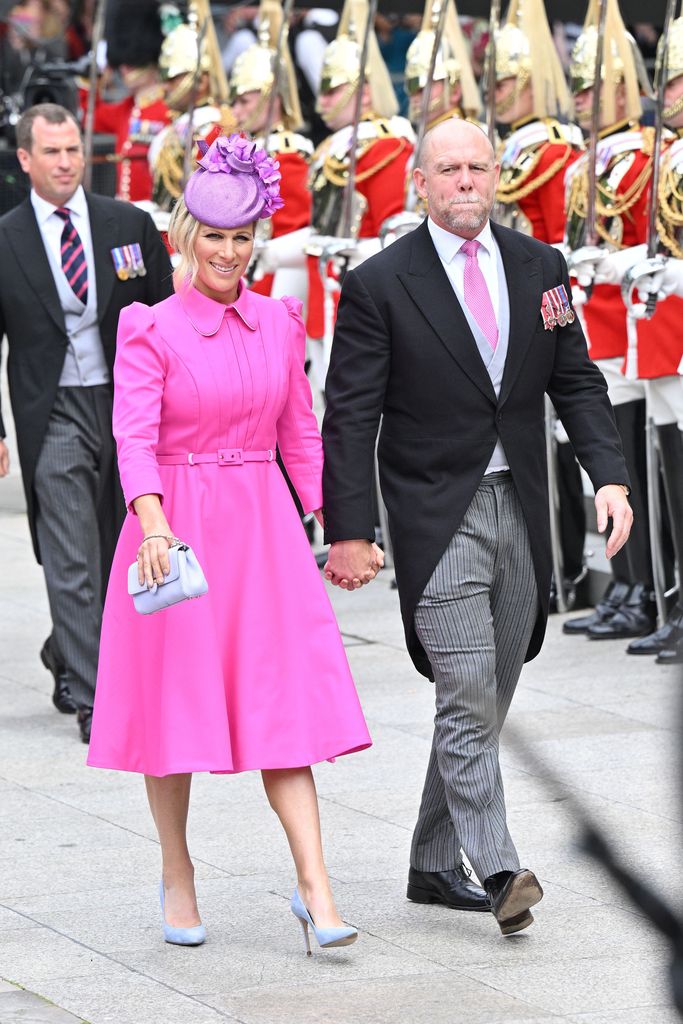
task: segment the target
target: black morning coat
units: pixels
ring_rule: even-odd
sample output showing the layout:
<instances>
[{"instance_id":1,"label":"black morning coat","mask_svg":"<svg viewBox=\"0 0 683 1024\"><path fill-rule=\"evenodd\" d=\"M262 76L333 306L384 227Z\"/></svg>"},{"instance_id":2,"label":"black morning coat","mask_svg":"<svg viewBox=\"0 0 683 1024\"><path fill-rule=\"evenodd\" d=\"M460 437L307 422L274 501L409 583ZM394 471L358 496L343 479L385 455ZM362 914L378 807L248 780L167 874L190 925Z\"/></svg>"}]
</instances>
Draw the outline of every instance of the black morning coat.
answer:
<instances>
[{"instance_id":1,"label":"black morning coat","mask_svg":"<svg viewBox=\"0 0 683 1024\"><path fill-rule=\"evenodd\" d=\"M30 198L0 218L0 343L5 333L9 343L8 372L10 393L29 520L36 558L40 559L35 529L35 503L33 483L37 462L56 395L66 353L68 338L59 297ZM150 215L128 203L86 193L94 254L100 334L109 371L113 370L118 319L121 309L136 301L151 305L172 294L172 270L167 252ZM123 281L117 277L111 252L113 248L138 242L148 274ZM6 436L0 410L0 437Z\"/></svg>"},{"instance_id":2,"label":"black morning coat","mask_svg":"<svg viewBox=\"0 0 683 1024\"><path fill-rule=\"evenodd\" d=\"M510 303L509 347L498 400L467 322L433 244L426 222L347 274L343 284L327 381L327 407L322 431L325 456L323 486L326 542L374 537L373 462L376 436L382 417L378 451L382 493L387 507L403 620L409 652L419 672L433 679L432 668L412 626L416 604L476 492L500 435L528 526L539 596L539 612L525 660L531 660L540 650L547 620L551 572L551 556L543 397L548 394L595 489L610 483L630 483L603 376L590 359L579 321L545 331L541 313L542 293L563 283L571 296L566 261L556 249L521 233L491 224L502 255Z\"/></svg>"}]
</instances>

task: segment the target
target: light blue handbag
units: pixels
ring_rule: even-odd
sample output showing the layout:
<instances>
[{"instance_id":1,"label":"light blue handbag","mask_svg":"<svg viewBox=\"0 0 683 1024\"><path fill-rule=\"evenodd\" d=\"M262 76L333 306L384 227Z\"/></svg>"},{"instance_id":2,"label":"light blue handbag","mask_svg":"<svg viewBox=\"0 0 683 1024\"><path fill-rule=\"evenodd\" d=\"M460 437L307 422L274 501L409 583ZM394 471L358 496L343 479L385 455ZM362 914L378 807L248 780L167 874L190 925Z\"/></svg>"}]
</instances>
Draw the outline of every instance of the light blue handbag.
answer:
<instances>
[{"instance_id":1,"label":"light blue handbag","mask_svg":"<svg viewBox=\"0 0 683 1024\"><path fill-rule=\"evenodd\" d=\"M185 600L199 597L208 592L208 585L200 565L192 549L184 543L178 543L168 549L170 571L161 585L154 583L153 587L148 589L146 583L140 584L138 580L138 565L136 560L128 569L128 593L132 596L136 610L142 614L151 614Z\"/></svg>"}]
</instances>

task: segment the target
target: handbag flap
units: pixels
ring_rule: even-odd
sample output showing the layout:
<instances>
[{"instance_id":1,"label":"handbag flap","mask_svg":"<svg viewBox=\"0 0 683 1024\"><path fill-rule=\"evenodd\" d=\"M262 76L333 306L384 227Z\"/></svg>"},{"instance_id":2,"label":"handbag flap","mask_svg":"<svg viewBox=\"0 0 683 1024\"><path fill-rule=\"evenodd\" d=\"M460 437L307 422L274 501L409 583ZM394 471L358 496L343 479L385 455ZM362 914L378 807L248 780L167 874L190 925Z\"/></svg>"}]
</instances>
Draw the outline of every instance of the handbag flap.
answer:
<instances>
[{"instance_id":1,"label":"handbag flap","mask_svg":"<svg viewBox=\"0 0 683 1024\"><path fill-rule=\"evenodd\" d=\"M158 588L156 582L152 588L148 588L146 583L140 584L138 580L138 566L136 561L129 567L128 574L128 591L129 595L134 595L146 592L154 593ZM179 577L178 553L179 547L170 547L168 552L170 565L170 572L165 578L165 582L172 582Z\"/></svg>"}]
</instances>

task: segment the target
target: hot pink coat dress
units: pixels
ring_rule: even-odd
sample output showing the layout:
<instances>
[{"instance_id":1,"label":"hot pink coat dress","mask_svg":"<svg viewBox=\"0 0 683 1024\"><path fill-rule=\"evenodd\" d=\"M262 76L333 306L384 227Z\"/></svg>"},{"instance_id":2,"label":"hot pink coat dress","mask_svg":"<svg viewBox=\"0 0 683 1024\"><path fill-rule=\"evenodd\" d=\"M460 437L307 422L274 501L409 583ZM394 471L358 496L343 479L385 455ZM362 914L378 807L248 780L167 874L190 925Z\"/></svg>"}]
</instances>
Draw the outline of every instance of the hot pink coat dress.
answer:
<instances>
[{"instance_id":1,"label":"hot pink coat dress","mask_svg":"<svg viewBox=\"0 0 683 1024\"><path fill-rule=\"evenodd\" d=\"M301 767L367 747L371 743L328 596L282 473L274 461L159 465L156 454L212 453L224 448L262 451L278 447L306 512L322 507L322 447L303 366L305 337L298 300L265 298L243 287L235 304L227 307L192 289L149 307L135 303L121 313L115 367L114 426L122 484L129 511L118 542L105 603L94 714L88 765L156 775L200 771L232 773L251 769ZM173 532L194 549L208 581L208 594L148 616L137 614L127 590L127 573L141 541L141 528L130 502L147 492L159 494Z\"/></svg>"}]
</instances>

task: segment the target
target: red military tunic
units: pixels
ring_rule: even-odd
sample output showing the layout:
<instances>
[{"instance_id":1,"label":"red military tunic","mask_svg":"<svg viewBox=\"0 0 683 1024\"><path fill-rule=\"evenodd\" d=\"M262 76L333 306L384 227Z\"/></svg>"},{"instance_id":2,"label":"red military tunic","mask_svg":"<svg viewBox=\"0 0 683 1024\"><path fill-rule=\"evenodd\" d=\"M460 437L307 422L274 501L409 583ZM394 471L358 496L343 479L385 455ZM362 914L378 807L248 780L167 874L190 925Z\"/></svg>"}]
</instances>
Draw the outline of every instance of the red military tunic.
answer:
<instances>
[{"instance_id":1,"label":"red military tunic","mask_svg":"<svg viewBox=\"0 0 683 1024\"><path fill-rule=\"evenodd\" d=\"M413 132L408 120L398 117L386 119L370 115L360 123L355 189L365 200L367 205L361 217L357 237L361 239L377 237L384 219L404 210L406 169L413 150ZM340 200L345 184L345 173L348 166L351 128L347 127L338 131L324 141L313 156L310 181L313 194L313 227L320 235L338 235L340 228L338 218L341 202L336 209L337 220L325 219L325 211L334 207L333 189ZM309 280L307 332L311 338L322 338L324 333L324 295L317 256L308 256ZM321 208L324 214L317 216L316 211Z\"/></svg>"},{"instance_id":2,"label":"red military tunic","mask_svg":"<svg viewBox=\"0 0 683 1024\"><path fill-rule=\"evenodd\" d=\"M550 118L544 119L534 118L516 126L499 150L501 172L497 194L497 219L550 244L562 242L565 233L564 184L566 171L579 157L584 147L580 130L577 126L558 122Z\"/></svg>"},{"instance_id":3,"label":"red military tunic","mask_svg":"<svg viewBox=\"0 0 683 1024\"><path fill-rule=\"evenodd\" d=\"M629 351L625 371L627 376L645 379L653 379L677 374L683 357L683 298L670 296L656 304L655 312L652 318L637 321L637 347L635 352ZM683 141L670 136L664 140L662 156L662 181L672 180L680 186L683 175ZM651 182L634 208L634 225L640 243L646 242L651 188ZM666 213L660 207L660 246L667 254L681 257L682 253L676 237L677 230L669 231L666 225Z\"/></svg>"},{"instance_id":4,"label":"red military tunic","mask_svg":"<svg viewBox=\"0 0 683 1024\"><path fill-rule=\"evenodd\" d=\"M597 174L596 225L600 239L613 248L626 248L640 243L645 219L642 202L651 171L651 156L643 150L643 134L639 126L625 123L598 140L597 157ZM591 359L596 360L626 357L628 343L626 313L619 285L594 285L589 301L582 307L586 323ZM569 169L566 182L568 233L569 244L573 250L583 244L587 194L587 163L585 155Z\"/></svg>"},{"instance_id":5,"label":"red military tunic","mask_svg":"<svg viewBox=\"0 0 683 1024\"><path fill-rule=\"evenodd\" d=\"M163 90L161 86L153 86L115 103L108 103L98 99L95 108L94 131L116 135L115 152L120 159L117 165L117 198L134 202L152 199L152 176L148 165L147 154L153 138L174 119L163 99Z\"/></svg>"},{"instance_id":6,"label":"red military tunic","mask_svg":"<svg viewBox=\"0 0 683 1024\"><path fill-rule=\"evenodd\" d=\"M268 152L280 163L281 183L281 196L284 201L284 207L275 212L271 220L273 238L281 236L308 226L311 222L312 198L308 185L309 161L313 148L309 140L299 134L281 129L271 134L268 143ZM274 277L273 273L250 285L252 290L264 295L270 295Z\"/></svg>"}]
</instances>

